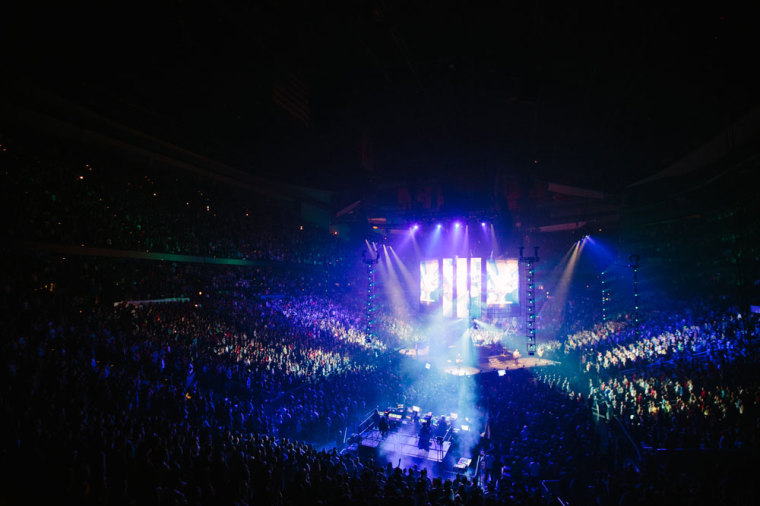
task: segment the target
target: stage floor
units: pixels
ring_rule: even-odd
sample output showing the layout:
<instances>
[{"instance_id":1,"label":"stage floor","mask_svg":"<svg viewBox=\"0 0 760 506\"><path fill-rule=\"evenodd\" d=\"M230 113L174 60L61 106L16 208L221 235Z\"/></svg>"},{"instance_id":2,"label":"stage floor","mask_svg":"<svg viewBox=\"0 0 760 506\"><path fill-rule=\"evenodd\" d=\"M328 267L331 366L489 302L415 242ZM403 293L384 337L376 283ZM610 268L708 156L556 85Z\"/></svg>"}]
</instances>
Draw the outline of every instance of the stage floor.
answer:
<instances>
[{"instance_id":1,"label":"stage floor","mask_svg":"<svg viewBox=\"0 0 760 506\"><path fill-rule=\"evenodd\" d=\"M524 356L515 361L512 355L494 354L492 347L476 346L477 358L477 365L467 366L456 362L456 351L451 352L452 358L448 358L436 363L438 367L451 374L463 376L502 370L512 370L524 368L556 365L560 362L550 360L536 356ZM433 361L429 354L429 347L416 349L401 349L400 353L419 360Z\"/></svg>"}]
</instances>

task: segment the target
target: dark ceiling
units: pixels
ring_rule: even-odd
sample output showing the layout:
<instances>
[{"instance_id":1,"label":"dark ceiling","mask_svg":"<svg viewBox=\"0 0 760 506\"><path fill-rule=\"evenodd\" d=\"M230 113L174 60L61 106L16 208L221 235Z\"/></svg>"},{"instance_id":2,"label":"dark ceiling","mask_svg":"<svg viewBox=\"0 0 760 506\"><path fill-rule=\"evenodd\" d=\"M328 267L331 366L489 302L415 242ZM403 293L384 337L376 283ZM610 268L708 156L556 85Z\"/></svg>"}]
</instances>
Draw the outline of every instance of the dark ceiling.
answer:
<instances>
[{"instance_id":1,"label":"dark ceiling","mask_svg":"<svg viewBox=\"0 0 760 506\"><path fill-rule=\"evenodd\" d=\"M75 9L63 4L2 17L3 72L25 84L31 82L128 125L248 171L331 189L360 188L369 183L438 179L487 181L500 174L533 177L612 192L678 159L757 103L758 80L753 57L759 47L755 14L714 1L712 5L680 7L663 1L647 5L637 2L500 2L494 1L358 2L251 2L235 5L173 1L147 4L100 2L101 6Z\"/></svg>"}]
</instances>

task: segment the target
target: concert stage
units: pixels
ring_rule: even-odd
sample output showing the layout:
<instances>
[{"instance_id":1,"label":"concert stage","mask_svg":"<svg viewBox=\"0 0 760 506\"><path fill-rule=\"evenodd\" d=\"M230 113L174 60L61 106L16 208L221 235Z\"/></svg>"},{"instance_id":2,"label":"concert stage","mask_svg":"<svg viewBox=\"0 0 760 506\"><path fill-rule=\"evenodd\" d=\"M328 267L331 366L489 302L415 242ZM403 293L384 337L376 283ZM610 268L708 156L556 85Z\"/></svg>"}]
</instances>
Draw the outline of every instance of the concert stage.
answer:
<instances>
[{"instance_id":1,"label":"concert stage","mask_svg":"<svg viewBox=\"0 0 760 506\"><path fill-rule=\"evenodd\" d=\"M430 348L426 347L416 349L401 349L400 353L422 361L429 361L446 372L454 375L465 376L502 370L510 370L543 366L557 365L559 362L536 356L520 356L516 361L512 355L499 353L494 347L484 346L475 346L477 361L471 364L465 364L458 360L455 347L451 347L452 351L444 358L430 356Z\"/></svg>"},{"instance_id":2,"label":"concert stage","mask_svg":"<svg viewBox=\"0 0 760 506\"><path fill-rule=\"evenodd\" d=\"M458 456L453 455L457 450L460 437L469 436L478 428L468 418L457 421L457 417L452 415L433 417L431 413L420 415L417 407L407 407L400 405L395 408L388 408L381 417L387 420L385 436L380 429L384 422L378 423L378 415L371 414L359 425L359 433L354 435L346 451L356 452L362 457L382 461L401 462L402 467L416 466L429 469L438 474L451 471ZM424 433L427 439L420 441ZM431 428L426 431L423 426Z\"/></svg>"},{"instance_id":3,"label":"concert stage","mask_svg":"<svg viewBox=\"0 0 760 506\"><path fill-rule=\"evenodd\" d=\"M443 441L439 444L435 438L431 439L428 451L419 447L419 436L415 434L409 434L401 432L389 432L384 439L378 429L370 429L360 436L361 439L359 444L367 449L372 449L379 454L397 457L395 458L406 457L414 459L419 459L437 463L443 462L447 455L451 446L451 441Z\"/></svg>"}]
</instances>

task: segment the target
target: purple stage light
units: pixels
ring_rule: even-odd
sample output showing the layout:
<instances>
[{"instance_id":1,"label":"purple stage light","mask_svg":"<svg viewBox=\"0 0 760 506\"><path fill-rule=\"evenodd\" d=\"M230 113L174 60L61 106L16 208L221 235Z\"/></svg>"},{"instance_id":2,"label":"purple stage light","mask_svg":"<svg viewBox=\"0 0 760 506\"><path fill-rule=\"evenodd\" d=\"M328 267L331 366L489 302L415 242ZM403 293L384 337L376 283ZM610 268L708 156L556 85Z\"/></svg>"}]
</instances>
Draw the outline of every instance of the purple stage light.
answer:
<instances>
[{"instance_id":1,"label":"purple stage light","mask_svg":"<svg viewBox=\"0 0 760 506\"><path fill-rule=\"evenodd\" d=\"M442 228L442 224L438 223L436 227L437 229L441 229Z\"/></svg>"},{"instance_id":2,"label":"purple stage light","mask_svg":"<svg viewBox=\"0 0 760 506\"><path fill-rule=\"evenodd\" d=\"M481 222L481 226L484 227L486 226L486 223L485 222Z\"/></svg>"},{"instance_id":3,"label":"purple stage light","mask_svg":"<svg viewBox=\"0 0 760 506\"><path fill-rule=\"evenodd\" d=\"M455 222L454 226L456 227L454 228L458 228L460 227L460 223L459 222Z\"/></svg>"}]
</instances>

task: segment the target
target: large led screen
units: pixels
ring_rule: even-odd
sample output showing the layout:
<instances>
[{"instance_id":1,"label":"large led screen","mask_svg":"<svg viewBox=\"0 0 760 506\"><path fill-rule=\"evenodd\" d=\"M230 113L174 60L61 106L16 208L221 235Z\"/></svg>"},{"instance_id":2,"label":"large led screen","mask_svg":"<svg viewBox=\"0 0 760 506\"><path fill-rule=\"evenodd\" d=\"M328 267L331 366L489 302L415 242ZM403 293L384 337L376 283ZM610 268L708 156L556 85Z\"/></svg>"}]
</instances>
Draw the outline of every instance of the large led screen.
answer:
<instances>
[{"instance_id":1,"label":"large led screen","mask_svg":"<svg viewBox=\"0 0 760 506\"><path fill-rule=\"evenodd\" d=\"M437 306L440 302L443 316L462 318L480 318L483 312L483 294L484 288L486 293L485 301L486 307L505 307L518 304L519 282L519 265L517 259L505 260L486 259L485 279L482 272L483 258L444 258L421 261L420 266L420 303L424 306Z\"/></svg>"},{"instance_id":2,"label":"large led screen","mask_svg":"<svg viewBox=\"0 0 760 506\"><path fill-rule=\"evenodd\" d=\"M440 294L440 280L438 260L425 260L420 263L420 304L430 305L438 302Z\"/></svg>"},{"instance_id":3,"label":"large led screen","mask_svg":"<svg viewBox=\"0 0 760 506\"><path fill-rule=\"evenodd\" d=\"M467 258L456 258L456 318L464 318L468 317L469 292L468 289L468 279Z\"/></svg>"},{"instance_id":4,"label":"large led screen","mask_svg":"<svg viewBox=\"0 0 760 506\"><path fill-rule=\"evenodd\" d=\"M493 306L505 306L511 304L518 304L518 298L519 287L518 278L518 260L495 260L489 259L486 264L487 284L487 292L486 305L490 307Z\"/></svg>"},{"instance_id":5,"label":"large led screen","mask_svg":"<svg viewBox=\"0 0 760 506\"><path fill-rule=\"evenodd\" d=\"M442 266L443 288L442 299L443 317L449 317L453 316L453 283L454 279L453 268L453 259L449 258L444 258L442 261Z\"/></svg>"},{"instance_id":6,"label":"large led screen","mask_svg":"<svg viewBox=\"0 0 760 506\"><path fill-rule=\"evenodd\" d=\"M481 312L482 281L481 268L481 258L470 258L470 290L471 300L470 311L471 311L470 318L481 318Z\"/></svg>"}]
</instances>

